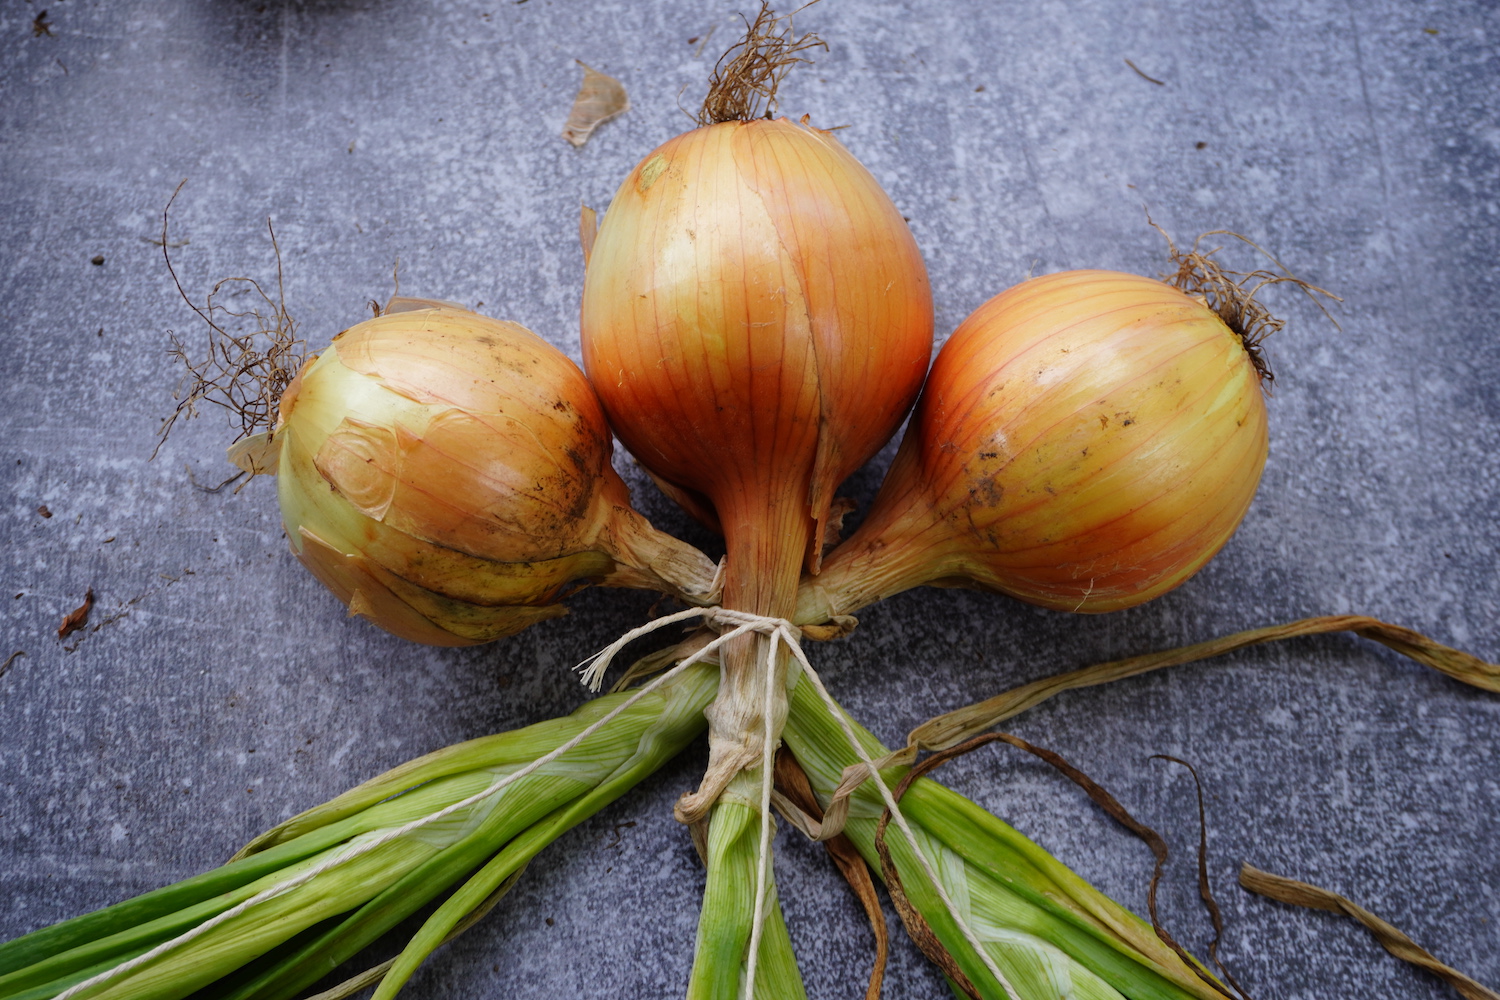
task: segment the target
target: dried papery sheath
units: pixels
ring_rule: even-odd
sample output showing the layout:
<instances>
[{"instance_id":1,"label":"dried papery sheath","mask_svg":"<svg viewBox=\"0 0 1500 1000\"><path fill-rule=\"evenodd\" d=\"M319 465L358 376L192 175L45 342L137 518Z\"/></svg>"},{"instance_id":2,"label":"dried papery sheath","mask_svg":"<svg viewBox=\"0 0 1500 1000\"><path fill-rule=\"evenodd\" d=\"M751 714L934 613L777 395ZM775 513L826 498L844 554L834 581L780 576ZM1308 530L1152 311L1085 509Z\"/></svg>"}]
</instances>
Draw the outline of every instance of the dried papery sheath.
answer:
<instances>
[{"instance_id":1,"label":"dried papery sheath","mask_svg":"<svg viewBox=\"0 0 1500 1000\"><path fill-rule=\"evenodd\" d=\"M578 65L584 70L584 76L561 136L574 146L582 147L601 123L628 111L630 106L625 88L619 80L597 71L580 61Z\"/></svg>"}]
</instances>

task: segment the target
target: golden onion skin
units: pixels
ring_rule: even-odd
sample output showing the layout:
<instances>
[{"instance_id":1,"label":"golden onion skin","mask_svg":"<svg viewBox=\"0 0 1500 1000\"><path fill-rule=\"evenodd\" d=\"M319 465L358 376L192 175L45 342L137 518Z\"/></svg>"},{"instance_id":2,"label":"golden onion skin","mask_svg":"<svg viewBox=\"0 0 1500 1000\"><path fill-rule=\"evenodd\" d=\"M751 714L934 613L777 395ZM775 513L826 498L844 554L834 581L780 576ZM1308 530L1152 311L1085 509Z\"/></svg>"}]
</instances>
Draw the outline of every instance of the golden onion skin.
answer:
<instances>
[{"instance_id":1,"label":"golden onion skin","mask_svg":"<svg viewBox=\"0 0 1500 1000\"><path fill-rule=\"evenodd\" d=\"M962 324L939 353L906 438L864 526L829 558L821 592L804 595L806 616L822 601L836 614L919 583L985 588L1059 611L1103 612L1135 606L1171 590L1192 576L1228 541L1250 506L1268 453L1267 415L1258 375L1239 337L1200 301L1154 279L1109 271L1072 271L1031 279L987 301Z\"/></svg>"},{"instance_id":2,"label":"golden onion skin","mask_svg":"<svg viewBox=\"0 0 1500 1000\"><path fill-rule=\"evenodd\" d=\"M693 581L710 577L714 568L695 550L657 534L629 505L628 490L610 465L611 441L604 415L583 373L557 350L518 324L493 320L453 306L388 313L342 332L322 355L307 364L283 397L275 439L279 444L278 492L288 537L297 557L351 609L398 636L434 645L465 645L492 640L566 612L557 599L586 580L676 591L654 569L692 589Z\"/></svg>"},{"instance_id":3,"label":"golden onion skin","mask_svg":"<svg viewBox=\"0 0 1500 1000\"><path fill-rule=\"evenodd\" d=\"M589 259L582 311L583 361L621 440L656 478L685 500L718 516L731 549L726 595L743 588L791 595L804 552L814 567L822 551L817 539L838 485L889 438L919 391L931 350L932 304L925 268L906 224L878 183L829 133L781 119L718 123L677 136L646 157L623 182L604 219ZM737 564L760 579L735 582ZM794 547L792 562L770 550Z\"/></svg>"}]
</instances>

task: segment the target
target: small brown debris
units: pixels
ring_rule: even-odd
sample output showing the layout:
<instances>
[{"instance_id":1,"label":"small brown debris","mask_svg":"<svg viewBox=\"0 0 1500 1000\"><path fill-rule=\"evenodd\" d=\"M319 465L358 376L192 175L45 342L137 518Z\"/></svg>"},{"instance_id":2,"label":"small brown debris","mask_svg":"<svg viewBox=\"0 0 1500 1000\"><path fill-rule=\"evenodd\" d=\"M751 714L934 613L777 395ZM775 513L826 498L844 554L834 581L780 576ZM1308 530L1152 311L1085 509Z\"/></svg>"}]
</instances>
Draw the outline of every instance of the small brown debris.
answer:
<instances>
[{"instance_id":1,"label":"small brown debris","mask_svg":"<svg viewBox=\"0 0 1500 1000\"><path fill-rule=\"evenodd\" d=\"M18 650L9 656L0 667L0 677L3 677L9 670L14 661L19 658L26 655L25 650Z\"/></svg>"},{"instance_id":2,"label":"small brown debris","mask_svg":"<svg viewBox=\"0 0 1500 1000\"><path fill-rule=\"evenodd\" d=\"M579 230L585 268L587 268L598 231L597 213L591 208L585 205L581 207Z\"/></svg>"},{"instance_id":3,"label":"small brown debris","mask_svg":"<svg viewBox=\"0 0 1500 1000\"><path fill-rule=\"evenodd\" d=\"M62 639L81 629L87 624L89 616L95 602L94 592L90 586L86 592L84 602L65 617L58 629L58 638Z\"/></svg>"},{"instance_id":4,"label":"small brown debris","mask_svg":"<svg viewBox=\"0 0 1500 1000\"><path fill-rule=\"evenodd\" d=\"M97 254L91 258L91 263L96 266L102 266L105 262L105 257L101 254Z\"/></svg>"},{"instance_id":5,"label":"small brown debris","mask_svg":"<svg viewBox=\"0 0 1500 1000\"><path fill-rule=\"evenodd\" d=\"M1165 82L1147 75L1128 58L1124 60L1125 64L1144 80L1159 86L1166 86Z\"/></svg>"},{"instance_id":6,"label":"small brown debris","mask_svg":"<svg viewBox=\"0 0 1500 1000\"><path fill-rule=\"evenodd\" d=\"M53 515L49 508L44 504L37 507L37 513L45 519L50 519Z\"/></svg>"},{"instance_id":7,"label":"small brown debris","mask_svg":"<svg viewBox=\"0 0 1500 1000\"><path fill-rule=\"evenodd\" d=\"M545 924L549 927L554 926L554 919L548 916L545 920Z\"/></svg>"},{"instance_id":8,"label":"small brown debris","mask_svg":"<svg viewBox=\"0 0 1500 1000\"><path fill-rule=\"evenodd\" d=\"M1207 144L1205 141L1199 141L1195 143L1195 148L1200 150L1206 148Z\"/></svg>"},{"instance_id":9,"label":"small brown debris","mask_svg":"<svg viewBox=\"0 0 1500 1000\"><path fill-rule=\"evenodd\" d=\"M985 91L985 85L979 85L974 88L974 93L980 93Z\"/></svg>"},{"instance_id":10,"label":"small brown debris","mask_svg":"<svg viewBox=\"0 0 1500 1000\"><path fill-rule=\"evenodd\" d=\"M33 37L54 37L53 24L47 20L47 10L42 10L34 19L31 26L32 27Z\"/></svg>"},{"instance_id":11,"label":"small brown debris","mask_svg":"<svg viewBox=\"0 0 1500 1000\"><path fill-rule=\"evenodd\" d=\"M599 72L578 60L585 74L562 133L563 137L575 147L582 147L601 123L628 110L630 106L625 88L619 80Z\"/></svg>"}]
</instances>

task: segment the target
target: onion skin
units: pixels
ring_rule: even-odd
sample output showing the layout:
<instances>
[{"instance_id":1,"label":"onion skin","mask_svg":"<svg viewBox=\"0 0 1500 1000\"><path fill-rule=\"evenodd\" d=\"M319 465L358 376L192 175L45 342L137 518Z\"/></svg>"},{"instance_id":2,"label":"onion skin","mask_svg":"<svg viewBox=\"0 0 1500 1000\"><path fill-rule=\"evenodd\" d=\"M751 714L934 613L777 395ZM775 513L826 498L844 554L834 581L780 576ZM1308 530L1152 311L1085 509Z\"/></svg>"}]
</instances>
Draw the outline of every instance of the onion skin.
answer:
<instances>
[{"instance_id":1,"label":"onion skin","mask_svg":"<svg viewBox=\"0 0 1500 1000\"><path fill-rule=\"evenodd\" d=\"M714 567L697 551L654 530L629 505L628 489L610 465L611 440L602 410L584 376L565 356L524 328L450 306L389 313L342 332L325 353L307 364L284 395L274 440L279 444L278 489L286 532L299 559L351 609L398 636L434 645L465 645L493 640L565 612L557 600L586 581L661 589L689 599L707 598Z\"/></svg>"},{"instance_id":2,"label":"onion skin","mask_svg":"<svg viewBox=\"0 0 1500 1000\"><path fill-rule=\"evenodd\" d=\"M843 613L916 585L976 587L1056 610L1094 613L1133 607L1177 587L1203 566L1231 537L1252 501L1268 452L1267 416L1259 377L1239 337L1200 301L1154 279L1107 271L1072 271L1032 279L996 296L969 316L939 353L908 433L865 523L828 558L823 577L807 582L797 617L803 622Z\"/></svg>"}]
</instances>

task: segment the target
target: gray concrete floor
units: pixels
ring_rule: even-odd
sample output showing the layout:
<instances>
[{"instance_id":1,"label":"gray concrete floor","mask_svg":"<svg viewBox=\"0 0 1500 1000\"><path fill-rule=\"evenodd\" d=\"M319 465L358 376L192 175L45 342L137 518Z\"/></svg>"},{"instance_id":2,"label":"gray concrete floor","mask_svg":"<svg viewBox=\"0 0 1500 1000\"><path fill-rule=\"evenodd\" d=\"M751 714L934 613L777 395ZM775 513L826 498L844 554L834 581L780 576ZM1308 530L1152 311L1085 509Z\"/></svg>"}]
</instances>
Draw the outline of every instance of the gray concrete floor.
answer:
<instances>
[{"instance_id":1,"label":"gray concrete floor","mask_svg":"<svg viewBox=\"0 0 1500 1000\"><path fill-rule=\"evenodd\" d=\"M147 460L177 376L164 353L169 329L198 334L152 246L164 201L184 177L173 230L183 279L199 295L216 276L272 274L263 221L273 217L285 256L288 303L314 348L388 294L397 256L403 291L461 301L528 325L577 357L578 203L603 207L628 168L687 123L715 51L732 39L735 8L716 2L114 2L9 0L0 10L0 580L0 657L25 650L0 680L0 938L96 907L210 867L259 830L419 752L571 710L586 697L567 667L648 613L647 595L581 594L572 616L485 649L413 648L345 615L286 551L270 481L209 496L190 485L220 479L227 427L209 414ZM1343 295L1339 332L1294 295L1275 299L1291 323L1269 346L1277 371L1270 464L1248 521L1207 571L1163 600L1128 613L1080 619L959 592L912 592L868 612L854 637L814 652L837 696L888 741L931 714L1061 669L1316 613L1366 612L1500 660L1500 338L1494 330L1500 236L1500 10L1492 4L1367 0L1021 3L825 0L803 17L832 47L788 81L782 110L834 126L910 218L931 270L941 336L990 295L1030 274L1086 265L1155 273L1163 256L1141 206L1179 237L1225 227L1258 239L1304 277ZM1062 697L1017 720L1013 729L1070 757L1171 838L1178 851L1163 902L1180 937L1201 949L1208 930L1193 897L1191 784L1147 756L1166 752L1197 762L1208 782L1212 875L1228 919L1225 955L1255 997L1448 997L1448 988L1391 960L1353 923L1244 895L1232 881L1241 860L1346 891L1482 981L1500 983L1500 703L1350 636L1250 650L1214 663ZM408 996L677 996L689 969L701 870L669 807L702 767L701 747L550 848L492 917L421 970ZM947 768L946 780L1009 820L1126 904L1142 908L1150 858L1053 774L1014 756L979 754ZM777 872L812 996L858 997L871 950L859 913L818 849L782 833ZM622 78L636 107L577 151L558 138L579 74L576 58ZM945 985L904 938L896 947L888 996L942 998ZM664 528L712 545L621 459L644 510ZM99 595L92 629L61 644L53 631L89 586ZM859 474L846 491L868 502L879 468Z\"/></svg>"}]
</instances>

